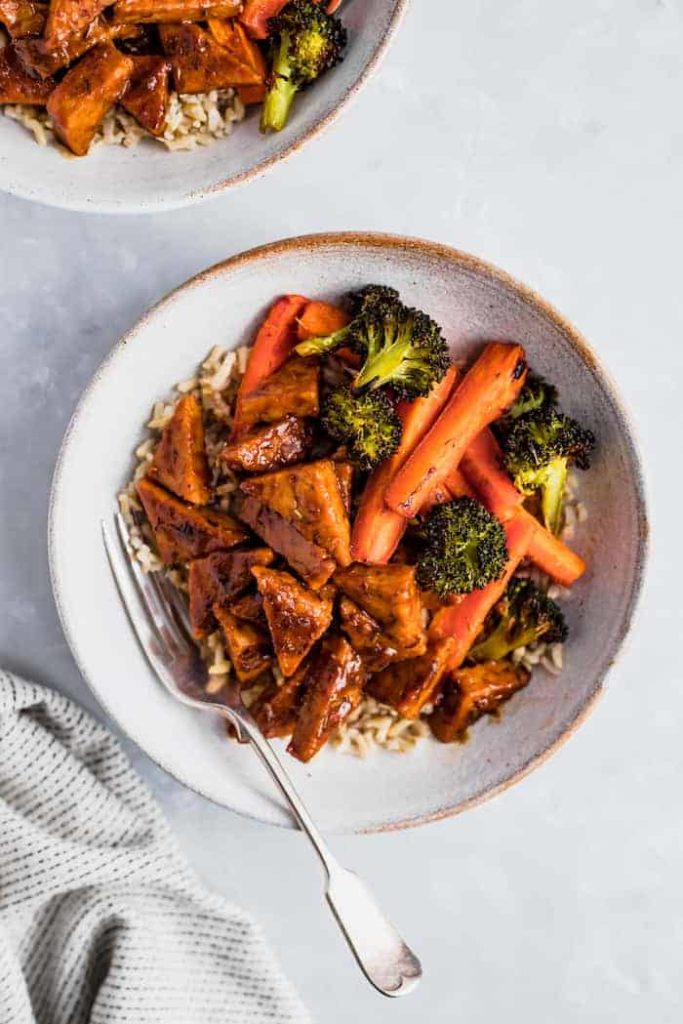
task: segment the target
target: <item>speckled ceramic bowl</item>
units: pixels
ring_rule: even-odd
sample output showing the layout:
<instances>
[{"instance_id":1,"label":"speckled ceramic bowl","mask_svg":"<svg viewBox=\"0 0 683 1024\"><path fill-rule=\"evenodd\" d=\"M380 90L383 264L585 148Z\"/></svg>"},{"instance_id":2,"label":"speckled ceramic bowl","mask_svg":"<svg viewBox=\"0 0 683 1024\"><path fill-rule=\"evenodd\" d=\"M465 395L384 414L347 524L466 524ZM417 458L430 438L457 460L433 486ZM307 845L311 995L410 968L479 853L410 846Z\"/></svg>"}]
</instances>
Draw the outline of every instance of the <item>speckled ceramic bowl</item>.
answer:
<instances>
[{"instance_id":1,"label":"speckled ceramic bowl","mask_svg":"<svg viewBox=\"0 0 683 1024\"><path fill-rule=\"evenodd\" d=\"M191 152L171 152L149 140L131 149L115 146L99 146L84 159L67 159L56 147L39 147L25 128L0 115L0 191L55 206L88 212L123 213L152 212L189 205L248 181L294 153L331 123L372 73L387 48L408 0L346 0L339 14L349 30L349 44L345 60L299 97L289 124L284 131L263 136L258 129L259 108L252 108L230 137Z\"/></svg>"},{"instance_id":2,"label":"speckled ceramic bowl","mask_svg":"<svg viewBox=\"0 0 683 1024\"><path fill-rule=\"evenodd\" d=\"M84 677L115 720L159 764L185 784L225 806L267 822L285 824L289 821L251 750L227 741L220 723L175 704L152 675L134 639L112 583L102 547L98 522L111 516L117 491L131 473L131 457L152 402L188 376L213 344L237 345L250 341L256 323L276 293L295 292L332 299L367 282L391 283L407 301L427 309L442 325L458 357L486 339L513 339L525 345L532 366L559 384L566 409L593 427L599 441L594 470L582 477L581 497L589 512L574 541L591 566L566 606L572 635L566 649L566 670L556 679L539 669L528 688L510 700L499 722L484 720L472 729L468 744L443 746L429 739L407 756L378 751L363 761L327 749L306 767L289 758L287 764L320 823L325 829L362 831L402 827L453 814L503 789L539 764L576 729L595 702L627 632L640 587L646 543L646 519L639 462L628 422L613 385L580 334L538 296L490 265L444 246L391 236L346 234L313 236L276 243L230 259L191 280L155 307L113 350L82 397L66 436L54 478L49 535L53 587L65 632Z\"/></svg>"}]
</instances>

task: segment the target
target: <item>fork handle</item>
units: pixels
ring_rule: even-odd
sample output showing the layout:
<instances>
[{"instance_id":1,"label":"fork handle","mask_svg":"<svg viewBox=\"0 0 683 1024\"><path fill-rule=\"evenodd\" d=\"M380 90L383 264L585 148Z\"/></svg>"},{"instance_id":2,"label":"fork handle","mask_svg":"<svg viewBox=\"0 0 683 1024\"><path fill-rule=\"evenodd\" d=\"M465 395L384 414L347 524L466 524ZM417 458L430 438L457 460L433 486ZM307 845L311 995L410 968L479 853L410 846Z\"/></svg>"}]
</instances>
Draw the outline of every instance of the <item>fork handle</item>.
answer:
<instances>
[{"instance_id":1,"label":"fork handle","mask_svg":"<svg viewBox=\"0 0 683 1024\"><path fill-rule=\"evenodd\" d=\"M302 831L306 834L317 853L326 874L326 899L341 930L359 966L372 985L384 995L393 997L406 994L413 989L421 978L422 970L420 962L385 916L366 885L357 875L341 866L329 849L276 753L252 720L240 716L239 723L289 806Z\"/></svg>"}]
</instances>

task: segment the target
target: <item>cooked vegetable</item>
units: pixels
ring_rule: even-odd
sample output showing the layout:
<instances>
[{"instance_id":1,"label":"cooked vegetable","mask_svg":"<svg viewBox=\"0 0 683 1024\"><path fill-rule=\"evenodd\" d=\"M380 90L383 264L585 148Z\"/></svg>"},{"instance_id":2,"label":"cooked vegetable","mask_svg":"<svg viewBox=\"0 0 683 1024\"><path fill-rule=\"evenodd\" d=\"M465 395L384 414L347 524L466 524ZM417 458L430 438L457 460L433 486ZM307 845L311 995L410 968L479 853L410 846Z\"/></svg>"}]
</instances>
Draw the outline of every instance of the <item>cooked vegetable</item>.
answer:
<instances>
[{"instance_id":1,"label":"cooked vegetable","mask_svg":"<svg viewBox=\"0 0 683 1024\"><path fill-rule=\"evenodd\" d=\"M586 563L577 553L541 525L537 523L537 528L533 531L527 552L530 560L562 586L570 587L581 577L586 570ZM520 514L532 518L529 513L521 509Z\"/></svg>"},{"instance_id":2,"label":"cooked vegetable","mask_svg":"<svg viewBox=\"0 0 683 1024\"><path fill-rule=\"evenodd\" d=\"M424 312L406 306L398 300L373 302L352 324L352 342L363 355L364 361L351 386L356 390L380 388L389 385L398 394L409 399L427 395L435 384L443 378L450 364L449 350L438 324Z\"/></svg>"},{"instance_id":3,"label":"cooked vegetable","mask_svg":"<svg viewBox=\"0 0 683 1024\"><path fill-rule=\"evenodd\" d=\"M300 90L310 85L324 73L341 61L347 40L346 30L340 21L311 0L292 0L269 23L269 34L272 38L268 89L261 112L261 131L282 130L289 117L294 98Z\"/></svg>"},{"instance_id":4,"label":"cooked vegetable","mask_svg":"<svg viewBox=\"0 0 683 1024\"><path fill-rule=\"evenodd\" d=\"M570 466L587 470L596 441L593 434L574 420L551 406L522 416L515 421L504 440L504 454L505 464L518 490L527 495L539 494L543 520L547 528L557 536L563 525L567 473Z\"/></svg>"},{"instance_id":5,"label":"cooked vegetable","mask_svg":"<svg viewBox=\"0 0 683 1024\"><path fill-rule=\"evenodd\" d=\"M433 616L429 630L430 639L451 636L457 641L449 660L449 670L455 670L461 665L474 643L487 616L501 597L514 573L525 556L532 536L536 528L532 517L514 517L503 525L508 553L508 561L503 574L499 579L480 590L473 591L457 603L445 605Z\"/></svg>"},{"instance_id":6,"label":"cooked vegetable","mask_svg":"<svg viewBox=\"0 0 683 1024\"><path fill-rule=\"evenodd\" d=\"M189 565L188 580L189 607L190 621L194 636L199 639L205 637L217 627L213 610L216 604L233 612L235 599L254 583L251 571L254 566L268 566L273 560L274 554L269 548L257 548L252 550L218 551L205 557L192 560Z\"/></svg>"},{"instance_id":7,"label":"cooked vegetable","mask_svg":"<svg viewBox=\"0 0 683 1024\"><path fill-rule=\"evenodd\" d=\"M169 63L165 58L156 56L132 56L134 68L127 88L121 100L121 104L138 122L150 134L157 137L163 134L166 122L166 114L169 96L169 76L171 68Z\"/></svg>"},{"instance_id":8,"label":"cooked vegetable","mask_svg":"<svg viewBox=\"0 0 683 1024\"><path fill-rule=\"evenodd\" d=\"M254 68L230 51L218 44L210 33L198 25L188 22L159 24L159 34L164 52L171 64L176 91L185 94L194 94L243 85L259 84L260 76Z\"/></svg>"},{"instance_id":9,"label":"cooked vegetable","mask_svg":"<svg viewBox=\"0 0 683 1024\"><path fill-rule=\"evenodd\" d=\"M306 763L320 750L335 729L342 723L361 701L364 675L361 659L345 639L337 635L327 635L306 676L305 682L306 690L288 750L293 756Z\"/></svg>"},{"instance_id":10,"label":"cooked vegetable","mask_svg":"<svg viewBox=\"0 0 683 1024\"><path fill-rule=\"evenodd\" d=\"M419 512L423 502L437 484L444 480L459 464L463 454L471 442L489 423L498 418L512 403L523 386L526 375L526 364L524 351L520 345L490 342L455 390L434 424L399 471L387 490L386 501L389 506L407 518L414 518Z\"/></svg>"},{"instance_id":11,"label":"cooked vegetable","mask_svg":"<svg viewBox=\"0 0 683 1024\"><path fill-rule=\"evenodd\" d=\"M147 472L148 476L191 504L206 505L212 496L209 488L210 477L205 448L204 426L201 407L197 398L191 393L180 398L171 418L163 430Z\"/></svg>"},{"instance_id":12,"label":"cooked vegetable","mask_svg":"<svg viewBox=\"0 0 683 1024\"><path fill-rule=\"evenodd\" d=\"M168 565L201 557L218 550L228 549L246 540L248 535L231 516L211 508L196 508L180 500L144 476L137 484L137 492L155 535L155 540L162 560Z\"/></svg>"},{"instance_id":13,"label":"cooked vegetable","mask_svg":"<svg viewBox=\"0 0 683 1024\"><path fill-rule=\"evenodd\" d=\"M395 409L402 425L402 434L399 446L395 453L376 468L368 480L352 527L351 544L352 558L356 561L375 563L387 563L395 551L407 526L406 519L387 506L384 499L388 485L416 445L433 423L446 401L457 379L457 369L451 365L441 381L434 384L429 394L411 401L401 401Z\"/></svg>"},{"instance_id":14,"label":"cooked vegetable","mask_svg":"<svg viewBox=\"0 0 683 1024\"><path fill-rule=\"evenodd\" d=\"M481 503L469 497L461 497L449 502L435 506L424 522L425 542L418 558L416 579L420 587L433 591L443 599L456 594L467 594L474 590L479 590L503 576L508 555L504 532L500 523Z\"/></svg>"},{"instance_id":15,"label":"cooked vegetable","mask_svg":"<svg viewBox=\"0 0 683 1024\"><path fill-rule=\"evenodd\" d=\"M400 444L402 428L400 419L393 405L387 396L381 393L371 393L356 395L347 387L339 386L326 397L321 414L321 424L328 435L347 446L354 462L363 469L371 469L393 454Z\"/></svg>"},{"instance_id":16,"label":"cooked vegetable","mask_svg":"<svg viewBox=\"0 0 683 1024\"><path fill-rule=\"evenodd\" d=\"M564 643L568 633L564 616L558 605L551 599L530 579L516 578L511 580L502 598L495 606L484 625L483 634L468 654L471 659L477 661L502 660L515 649L528 646L542 640L547 643Z\"/></svg>"},{"instance_id":17,"label":"cooked vegetable","mask_svg":"<svg viewBox=\"0 0 683 1024\"><path fill-rule=\"evenodd\" d=\"M336 317L326 316L324 324L321 317L317 317L319 330L309 337L302 339L296 347L297 353L303 357L321 355L325 353L338 350L341 346L352 345L358 348L356 336L362 337L364 333L364 317L373 308L382 304L394 305L399 299L399 294L395 289L380 285L369 285L347 295L346 302L350 312L348 316L343 311L333 307L338 312Z\"/></svg>"},{"instance_id":18,"label":"cooked vegetable","mask_svg":"<svg viewBox=\"0 0 683 1024\"><path fill-rule=\"evenodd\" d=\"M503 703L529 683L530 671L520 665L516 666L507 661L497 662L493 661L462 668L446 683L441 701L428 720L433 735L441 742L450 743L463 738L468 727L485 714L494 714Z\"/></svg>"},{"instance_id":19,"label":"cooked vegetable","mask_svg":"<svg viewBox=\"0 0 683 1024\"><path fill-rule=\"evenodd\" d=\"M47 102L47 109L52 119L54 130L62 142L77 156L86 155L97 130L108 111L122 96L133 70L133 61L121 53L110 43L103 43L90 50L78 64L70 70L52 92Z\"/></svg>"},{"instance_id":20,"label":"cooked vegetable","mask_svg":"<svg viewBox=\"0 0 683 1024\"><path fill-rule=\"evenodd\" d=\"M20 103L34 105L42 105L46 103L54 88L55 84L52 79L38 79L27 71L17 56L15 46L11 44L0 50L0 104L13 104Z\"/></svg>"},{"instance_id":21,"label":"cooked vegetable","mask_svg":"<svg viewBox=\"0 0 683 1024\"><path fill-rule=\"evenodd\" d=\"M283 420L252 429L235 440L228 442L219 454L220 461L234 471L254 473L277 469L301 461L311 446L313 435L310 424L305 420L287 414Z\"/></svg>"},{"instance_id":22,"label":"cooked vegetable","mask_svg":"<svg viewBox=\"0 0 683 1024\"><path fill-rule=\"evenodd\" d=\"M326 302L318 301L312 301L307 304L297 323L297 335L300 343L311 339L331 335L347 326L350 321L350 316L341 308ZM296 350L302 355L316 353L308 352L299 352L299 345Z\"/></svg>"},{"instance_id":23,"label":"cooked vegetable","mask_svg":"<svg viewBox=\"0 0 683 1024\"><path fill-rule=\"evenodd\" d=\"M372 677L367 687L367 692L378 700L394 707L404 717L412 719L417 718L422 709L432 698L443 679L455 642L451 637L441 640L432 642L426 652L419 657L401 661L390 665Z\"/></svg>"},{"instance_id":24,"label":"cooked vegetable","mask_svg":"<svg viewBox=\"0 0 683 1024\"><path fill-rule=\"evenodd\" d=\"M205 21L210 18L231 18L238 14L241 6L238 0L118 0L114 6L114 20L118 22L136 23L140 24L169 22L169 23Z\"/></svg>"},{"instance_id":25,"label":"cooked vegetable","mask_svg":"<svg viewBox=\"0 0 683 1024\"><path fill-rule=\"evenodd\" d=\"M524 415L557 405L558 397L558 392L556 387L537 374L529 373L524 387L504 416L495 425L496 431L504 434L514 421Z\"/></svg>"},{"instance_id":26,"label":"cooked vegetable","mask_svg":"<svg viewBox=\"0 0 683 1024\"><path fill-rule=\"evenodd\" d=\"M328 630L332 617L332 601L327 597L322 597L298 581L288 572L254 566L253 573L259 592L263 599L263 606L276 656L283 676L287 677L293 674L316 642Z\"/></svg>"}]
</instances>

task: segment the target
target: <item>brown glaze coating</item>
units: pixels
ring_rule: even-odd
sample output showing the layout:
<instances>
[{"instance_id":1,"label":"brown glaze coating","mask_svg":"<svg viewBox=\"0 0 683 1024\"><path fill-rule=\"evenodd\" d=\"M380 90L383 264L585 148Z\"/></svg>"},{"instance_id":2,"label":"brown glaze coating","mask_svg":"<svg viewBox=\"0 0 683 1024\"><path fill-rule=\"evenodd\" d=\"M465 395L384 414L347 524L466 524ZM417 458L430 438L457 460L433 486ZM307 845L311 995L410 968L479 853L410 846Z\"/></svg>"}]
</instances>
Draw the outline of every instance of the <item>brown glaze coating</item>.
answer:
<instances>
[{"instance_id":1,"label":"brown glaze coating","mask_svg":"<svg viewBox=\"0 0 683 1024\"><path fill-rule=\"evenodd\" d=\"M182 499L196 505L206 505L212 496L209 487L209 468L206 456L203 418L200 403L194 395L188 394L180 399L171 418L163 430L147 474L149 478L161 484Z\"/></svg>"},{"instance_id":2,"label":"brown glaze coating","mask_svg":"<svg viewBox=\"0 0 683 1024\"><path fill-rule=\"evenodd\" d=\"M317 590L327 582L334 572L336 565L323 548L307 539L286 519L254 498L245 496L236 504L236 511L240 519L244 522L270 547L285 558L288 563L312 588Z\"/></svg>"},{"instance_id":3,"label":"brown glaze coating","mask_svg":"<svg viewBox=\"0 0 683 1024\"><path fill-rule=\"evenodd\" d=\"M281 470L247 480L241 484L241 491L254 498L290 523L302 536L324 550L341 566L347 566L350 561L350 526L334 464L329 458Z\"/></svg>"},{"instance_id":4,"label":"brown glaze coating","mask_svg":"<svg viewBox=\"0 0 683 1024\"><path fill-rule=\"evenodd\" d=\"M339 614L341 628L346 634L355 650L360 654L364 665L368 673L379 672L392 662L414 657L416 653L422 653L424 648L414 648L406 652L393 640L383 633L379 623L347 597L343 596L339 603Z\"/></svg>"},{"instance_id":5,"label":"brown glaze coating","mask_svg":"<svg viewBox=\"0 0 683 1024\"><path fill-rule=\"evenodd\" d=\"M251 705L250 710L266 738L284 737L292 735L306 689L308 665L304 662L292 676L279 685L275 682L270 683L256 701Z\"/></svg>"},{"instance_id":6,"label":"brown glaze coating","mask_svg":"<svg viewBox=\"0 0 683 1024\"><path fill-rule=\"evenodd\" d=\"M526 686L531 676L530 672L522 666L503 661L483 663L459 669L447 682L439 705L429 718L429 725L434 736L442 742L449 743L463 737L468 727L483 715L493 713L516 692Z\"/></svg>"},{"instance_id":7,"label":"brown glaze coating","mask_svg":"<svg viewBox=\"0 0 683 1024\"><path fill-rule=\"evenodd\" d=\"M287 361L281 369L267 377L261 384L247 395L243 396L240 403L240 422L252 425L261 422L275 422L287 415L294 415L301 418L319 416L319 365L314 361L293 357Z\"/></svg>"},{"instance_id":8,"label":"brown glaze coating","mask_svg":"<svg viewBox=\"0 0 683 1024\"><path fill-rule=\"evenodd\" d=\"M92 23L108 4L108 0L50 0L48 15L45 30L45 40L50 45L59 45L73 36L83 31Z\"/></svg>"},{"instance_id":9,"label":"brown glaze coating","mask_svg":"<svg viewBox=\"0 0 683 1024\"><path fill-rule=\"evenodd\" d=\"M270 666L273 660L268 637L265 632L252 624L238 619L226 609L217 604L213 607L213 613L221 628L232 665L240 683L244 686L252 683L262 675Z\"/></svg>"},{"instance_id":10,"label":"brown glaze coating","mask_svg":"<svg viewBox=\"0 0 683 1024\"><path fill-rule=\"evenodd\" d=\"M288 414L283 420L255 428L243 434L237 439L227 444L220 454L220 458L231 470L250 473L261 473L295 464L304 458L312 443L313 433L311 426L307 421Z\"/></svg>"},{"instance_id":11,"label":"brown glaze coating","mask_svg":"<svg viewBox=\"0 0 683 1024\"><path fill-rule=\"evenodd\" d=\"M138 122L145 130L157 137L163 134L166 122L166 114L169 96L169 85L170 63L162 57L145 55L132 57L134 68L129 84L121 100L122 105Z\"/></svg>"},{"instance_id":12,"label":"brown glaze coating","mask_svg":"<svg viewBox=\"0 0 683 1024\"><path fill-rule=\"evenodd\" d=\"M83 31L69 36L59 43L53 43L39 37L26 37L17 41L16 48L19 57L26 68L42 78L49 77L68 66L97 45L117 39L131 39L139 36L140 30L138 26L125 25L113 26L101 18L93 22Z\"/></svg>"},{"instance_id":13,"label":"brown glaze coating","mask_svg":"<svg viewBox=\"0 0 683 1024\"><path fill-rule=\"evenodd\" d=\"M316 642L328 630L332 617L332 600L319 595L296 580L290 573L267 568L253 567L252 572L263 600L263 605L275 652L282 674L286 677L293 674Z\"/></svg>"},{"instance_id":14,"label":"brown glaze coating","mask_svg":"<svg viewBox=\"0 0 683 1024\"><path fill-rule=\"evenodd\" d=\"M31 0L0 0L0 22L6 29L12 40L41 35L44 29L48 10L48 4L35 2Z\"/></svg>"},{"instance_id":15,"label":"brown glaze coating","mask_svg":"<svg viewBox=\"0 0 683 1024\"><path fill-rule=\"evenodd\" d=\"M13 104L18 103L34 105L42 105L46 103L56 84L50 79L41 80L27 72L18 57L14 45L8 45L0 51L0 104Z\"/></svg>"},{"instance_id":16,"label":"brown glaze coating","mask_svg":"<svg viewBox=\"0 0 683 1024\"><path fill-rule=\"evenodd\" d=\"M327 741L332 733L361 702L364 673L360 656L342 636L329 634L325 639L306 676L306 691L287 752L307 763Z\"/></svg>"},{"instance_id":17,"label":"brown glaze coating","mask_svg":"<svg viewBox=\"0 0 683 1024\"><path fill-rule=\"evenodd\" d=\"M243 620L267 627L266 617L263 608L263 597L257 592L245 594L231 604L231 611L237 618Z\"/></svg>"},{"instance_id":18,"label":"brown glaze coating","mask_svg":"<svg viewBox=\"0 0 683 1024\"><path fill-rule=\"evenodd\" d=\"M355 563L347 568L337 570L334 580L344 594L357 604L379 623L383 631L399 645L405 649L417 648L424 643L425 631L422 622L422 605L415 579L414 566L395 564L377 566Z\"/></svg>"},{"instance_id":19,"label":"brown glaze coating","mask_svg":"<svg viewBox=\"0 0 683 1024\"><path fill-rule=\"evenodd\" d=\"M252 584L251 570L255 565L266 566L273 562L274 554L269 548L258 548L228 552L218 551L203 558L190 561L188 579L190 620L194 636L199 639L208 635L216 626L213 607L216 603L233 611L233 601Z\"/></svg>"},{"instance_id":20,"label":"brown glaze coating","mask_svg":"<svg viewBox=\"0 0 683 1024\"><path fill-rule=\"evenodd\" d=\"M137 492L153 530L161 558L167 565L202 557L215 551L232 548L247 539L247 535L240 525L229 515L208 508L200 509L186 504L144 476L137 484Z\"/></svg>"},{"instance_id":21,"label":"brown glaze coating","mask_svg":"<svg viewBox=\"0 0 683 1024\"><path fill-rule=\"evenodd\" d=\"M437 689L442 682L454 641L449 639L430 644L426 653L421 656L390 665L371 679L366 689L369 694L378 700L394 707L406 718L417 718L424 706L431 701Z\"/></svg>"},{"instance_id":22,"label":"brown glaze coating","mask_svg":"<svg viewBox=\"0 0 683 1024\"><path fill-rule=\"evenodd\" d=\"M123 94L133 69L133 61L121 53L110 43L102 43L88 52L79 63L69 70L64 78L52 92L47 103L47 109L52 119L55 131L62 142L77 156L86 155L98 128L107 113Z\"/></svg>"},{"instance_id":23,"label":"brown glaze coating","mask_svg":"<svg viewBox=\"0 0 683 1024\"><path fill-rule=\"evenodd\" d=\"M233 54L221 47L207 31L197 25L189 23L159 25L159 33L164 51L171 63L176 90L181 93L194 94L241 85L259 84L260 78L253 68L237 60Z\"/></svg>"}]
</instances>

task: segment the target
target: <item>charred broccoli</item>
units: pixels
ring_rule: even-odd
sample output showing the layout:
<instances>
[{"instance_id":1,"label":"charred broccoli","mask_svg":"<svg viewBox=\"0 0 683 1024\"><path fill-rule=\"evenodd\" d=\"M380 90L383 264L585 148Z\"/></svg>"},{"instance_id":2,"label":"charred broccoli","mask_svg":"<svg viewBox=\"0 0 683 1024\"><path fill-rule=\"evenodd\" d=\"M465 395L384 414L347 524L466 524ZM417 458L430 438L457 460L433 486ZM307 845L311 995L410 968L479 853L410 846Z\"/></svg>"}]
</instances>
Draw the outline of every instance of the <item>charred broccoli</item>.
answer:
<instances>
[{"instance_id":1,"label":"charred broccoli","mask_svg":"<svg viewBox=\"0 0 683 1024\"><path fill-rule=\"evenodd\" d=\"M334 439L348 446L351 458L360 468L369 470L395 452L401 440L402 424L389 398L381 393L353 394L349 388L341 386L335 389L324 399L321 416L322 428Z\"/></svg>"},{"instance_id":2,"label":"charred broccoli","mask_svg":"<svg viewBox=\"0 0 683 1024\"><path fill-rule=\"evenodd\" d=\"M397 302L400 294L394 289L388 286L374 285L369 285L357 291L350 293L346 298L346 305L352 318L349 324L328 335L314 337L300 343L295 348L296 353L303 357L318 355L333 351L343 345L350 344L354 341L352 336L358 325L354 322L362 318L372 307L384 302Z\"/></svg>"},{"instance_id":3,"label":"charred broccoli","mask_svg":"<svg viewBox=\"0 0 683 1024\"><path fill-rule=\"evenodd\" d=\"M462 497L437 506L427 516L424 526L424 546L418 557L416 576L418 584L425 589L432 590L442 599L454 594L465 594L484 587L502 576L507 562L507 549L504 531L498 520L479 502L469 497Z\"/></svg>"},{"instance_id":4,"label":"charred broccoli","mask_svg":"<svg viewBox=\"0 0 683 1024\"><path fill-rule=\"evenodd\" d=\"M263 132L280 130L286 125L295 95L341 61L347 40L346 30L338 19L326 13L323 4L317 4L312 0L291 0L278 15L270 19L269 24L271 38L270 71L267 90L261 113L261 128Z\"/></svg>"},{"instance_id":5,"label":"charred broccoli","mask_svg":"<svg viewBox=\"0 0 683 1024\"><path fill-rule=\"evenodd\" d=\"M556 406L558 401L558 392L556 387L534 373L530 373L522 390L513 404L504 417L504 421L509 425L523 415L545 408Z\"/></svg>"},{"instance_id":6,"label":"charred broccoli","mask_svg":"<svg viewBox=\"0 0 683 1024\"><path fill-rule=\"evenodd\" d=\"M524 647L542 640L549 643L561 643L566 640L568 632L564 617L560 608L529 579L513 579L508 586L504 595L494 608L486 622L482 637L468 654L473 661L501 660L517 648Z\"/></svg>"},{"instance_id":7,"label":"charred broccoli","mask_svg":"<svg viewBox=\"0 0 683 1024\"><path fill-rule=\"evenodd\" d=\"M513 424L503 441L504 463L518 490L527 495L540 495L542 517L547 528L557 535L562 527L568 466L589 469L591 456L595 443L594 435L569 416L563 414L553 407L544 407L537 411L522 415Z\"/></svg>"},{"instance_id":8,"label":"charred broccoli","mask_svg":"<svg viewBox=\"0 0 683 1024\"><path fill-rule=\"evenodd\" d=\"M438 324L422 311L407 307L397 299L382 298L365 306L363 313L352 322L351 339L354 346L364 357L363 365L351 384L354 390L375 389L389 385L400 395L410 399L427 394L435 383L443 378L450 364L449 350Z\"/></svg>"}]
</instances>

